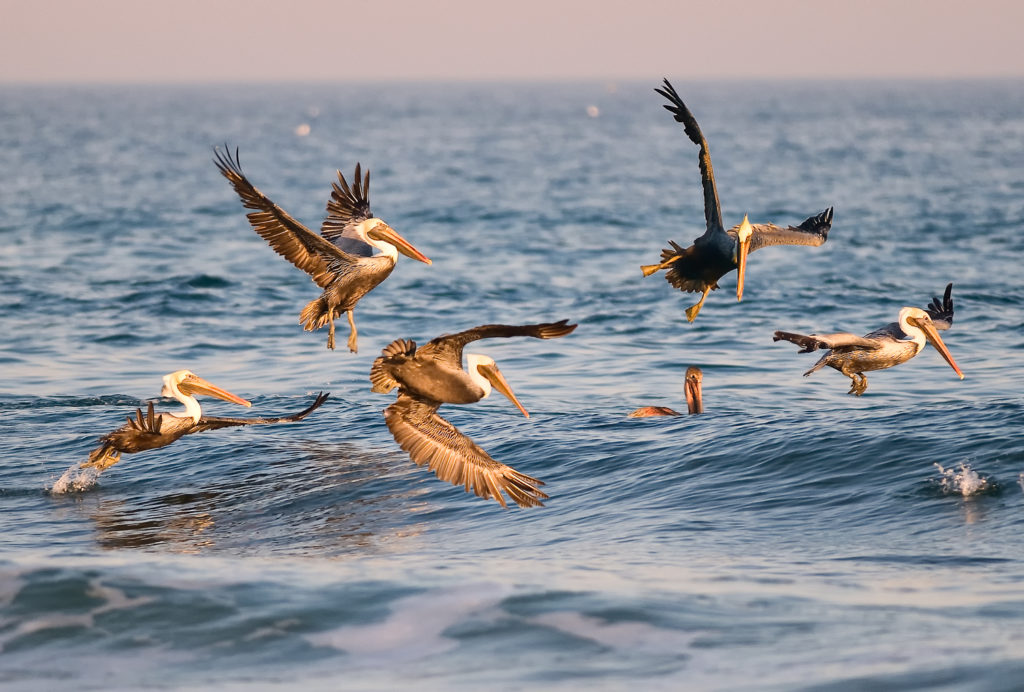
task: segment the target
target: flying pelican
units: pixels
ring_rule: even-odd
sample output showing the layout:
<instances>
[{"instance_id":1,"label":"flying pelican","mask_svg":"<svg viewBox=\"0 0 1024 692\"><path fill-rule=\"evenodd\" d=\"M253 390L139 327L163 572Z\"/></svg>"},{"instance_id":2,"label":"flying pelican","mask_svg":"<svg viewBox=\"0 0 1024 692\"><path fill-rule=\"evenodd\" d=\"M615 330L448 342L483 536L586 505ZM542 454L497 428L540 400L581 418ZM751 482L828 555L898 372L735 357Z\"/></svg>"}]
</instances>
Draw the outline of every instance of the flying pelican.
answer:
<instances>
[{"instance_id":1,"label":"flying pelican","mask_svg":"<svg viewBox=\"0 0 1024 692\"><path fill-rule=\"evenodd\" d=\"M684 390L689 415L703 413L702 386L702 370L696 366L689 366L686 371L684 383ZM671 408L658 406L647 406L636 409L627 416L630 417L677 416L682 415Z\"/></svg>"},{"instance_id":2,"label":"flying pelican","mask_svg":"<svg viewBox=\"0 0 1024 692\"><path fill-rule=\"evenodd\" d=\"M861 337L845 332L820 335L803 335L779 331L774 332L773 341L786 340L801 346L800 353L811 352L818 349L830 349L804 376L808 375L827 365L851 378L852 384L849 394L862 396L868 387L864 372L885 369L903 363L917 355L929 340L962 380L964 376L936 330L947 330L952 324L954 311L951 296L952 282L946 286L943 298L934 297L926 310L914 307L904 307L900 311L898 320Z\"/></svg>"},{"instance_id":3,"label":"flying pelican","mask_svg":"<svg viewBox=\"0 0 1024 692\"><path fill-rule=\"evenodd\" d=\"M654 89L671 103L662 105L673 114L676 121L682 123L691 141L700 147L699 159L704 195L706 230L691 246L684 248L670 240L671 247L662 251L660 264L641 266L645 277L667 268L666 280L673 286L685 292L703 292L700 301L686 309L687 320L691 322L696 318L709 292L718 288L718 279L734 269L738 269L737 290L737 301L742 299L747 254L764 247L775 245L798 245L821 246L826 240L834 216L831 206L821 213L804 220L799 226L783 228L770 224L750 224L746 214L739 225L726 231L723 225L719 200L708 145L695 118L681 100L669 81L664 79L664 88Z\"/></svg>"},{"instance_id":4,"label":"flying pelican","mask_svg":"<svg viewBox=\"0 0 1024 692\"><path fill-rule=\"evenodd\" d=\"M505 507L502 490L521 507L540 506L548 496L538 488L544 483L495 460L436 412L442 403L463 404L472 403L487 397L494 388L508 398L528 418L528 413L515 396L491 357L466 353L467 371L462 368L463 349L466 344L484 338L527 336L543 339L562 337L572 332L577 326L563 321L523 326L487 325L436 338L418 349L412 340L399 339L386 346L371 367L370 378L373 392L386 393L398 387L398 400L384 411L386 423L396 441L418 466L425 464L442 480L459 485L485 499L492 498Z\"/></svg>"},{"instance_id":5,"label":"flying pelican","mask_svg":"<svg viewBox=\"0 0 1024 692\"><path fill-rule=\"evenodd\" d=\"M185 435L219 428L248 425L263 425L299 421L322 405L330 395L321 392L310 407L294 415L274 418L235 418L204 416L195 395L210 396L251 408L250 402L220 388L187 370L180 370L164 376L161 396L174 398L186 406L183 414L155 413L153 402L148 403L148 412L144 415L141 409L137 409L135 419L129 416L126 424L100 438L101 445L90 453L88 461L81 464L80 468L92 467L101 471L117 463L123 453L133 453L167 446Z\"/></svg>"},{"instance_id":6,"label":"flying pelican","mask_svg":"<svg viewBox=\"0 0 1024 692\"><path fill-rule=\"evenodd\" d=\"M351 188L340 170L327 205L327 216L318 235L293 218L250 183L242 172L237 147L233 158L229 150L223 152L215 148L215 164L232 185L246 208L255 210L247 215L254 230L270 244L272 248L298 268L306 272L323 291L321 296L307 304L300 314L300 322L308 332L329 325L327 348L334 349L335 319L344 311L351 327L347 344L351 352L357 352L357 331L354 321L354 307L361 298L390 275L400 253L430 265L431 261L382 220L372 215L368 202L370 174L368 169L362 179L360 166L357 162ZM374 248L381 252L373 256Z\"/></svg>"}]
</instances>

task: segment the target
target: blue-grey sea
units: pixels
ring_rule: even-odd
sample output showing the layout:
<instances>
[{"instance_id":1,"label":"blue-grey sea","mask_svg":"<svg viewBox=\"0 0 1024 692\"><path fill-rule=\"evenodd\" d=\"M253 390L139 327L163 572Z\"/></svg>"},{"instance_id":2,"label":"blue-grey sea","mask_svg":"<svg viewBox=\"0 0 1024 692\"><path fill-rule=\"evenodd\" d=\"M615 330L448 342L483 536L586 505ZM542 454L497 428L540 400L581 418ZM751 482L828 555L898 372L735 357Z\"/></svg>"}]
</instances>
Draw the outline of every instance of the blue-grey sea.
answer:
<instances>
[{"instance_id":1,"label":"blue-grey sea","mask_svg":"<svg viewBox=\"0 0 1024 692\"><path fill-rule=\"evenodd\" d=\"M1024 82L675 82L709 139L727 227L749 218L789 225L834 205L833 230L821 248L768 248L751 256L742 303L730 273L691 325L682 312L695 299L642 272L670 238L686 245L705 228L696 149L662 106L650 83L1 87L0 111L0 686L5 690L481 690L1020 690L1024 684ZM527 420L502 396L440 411L494 457L547 483L544 509L503 509L438 480L397 447L380 413L395 397L371 393L367 371L381 348L400 336L420 341L485 323L531 323L567 318L580 325L565 339L483 340L470 349L492 356L531 415ZM318 229L336 170L372 169L371 208L434 261L432 267L402 258L392 276L356 306L360 353L344 350L347 326L339 321L339 350L326 350L326 332L303 332L297 314L320 290L251 231L238 198L211 162L214 144L237 146L251 182L297 218ZM52 493L54 483L138 407L159 396L161 375L185 367L254 403L244 416L297 412L322 389L330 400L302 423L209 431L123 460L82 491ZM802 377L817 358L771 338L774 330L865 333L893 320L904 305L923 306L951 281L957 312L944 341L967 377L961 381L931 346L899 368L870 374L866 396L848 396L849 380L830 368ZM683 372L691 364L704 369L705 415L629 420L626 413L643 404L683 408ZM237 406L204 398L212 415L240 415Z\"/></svg>"}]
</instances>

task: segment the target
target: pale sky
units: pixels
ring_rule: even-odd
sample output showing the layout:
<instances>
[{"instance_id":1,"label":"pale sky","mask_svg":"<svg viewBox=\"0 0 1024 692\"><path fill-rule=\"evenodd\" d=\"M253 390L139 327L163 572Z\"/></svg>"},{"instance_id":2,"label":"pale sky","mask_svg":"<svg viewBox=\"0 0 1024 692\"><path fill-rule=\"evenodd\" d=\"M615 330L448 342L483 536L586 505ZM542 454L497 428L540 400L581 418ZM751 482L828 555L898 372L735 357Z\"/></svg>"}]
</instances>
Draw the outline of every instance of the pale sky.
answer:
<instances>
[{"instance_id":1,"label":"pale sky","mask_svg":"<svg viewBox=\"0 0 1024 692\"><path fill-rule=\"evenodd\" d=\"M462 80L649 79L669 74L676 79L766 78L975 77L1024 76L1024 1L1020 0L750 0L632 0L624 3L595 0L450 0L446 1L388 0L0 0L0 82L130 82Z\"/></svg>"}]
</instances>

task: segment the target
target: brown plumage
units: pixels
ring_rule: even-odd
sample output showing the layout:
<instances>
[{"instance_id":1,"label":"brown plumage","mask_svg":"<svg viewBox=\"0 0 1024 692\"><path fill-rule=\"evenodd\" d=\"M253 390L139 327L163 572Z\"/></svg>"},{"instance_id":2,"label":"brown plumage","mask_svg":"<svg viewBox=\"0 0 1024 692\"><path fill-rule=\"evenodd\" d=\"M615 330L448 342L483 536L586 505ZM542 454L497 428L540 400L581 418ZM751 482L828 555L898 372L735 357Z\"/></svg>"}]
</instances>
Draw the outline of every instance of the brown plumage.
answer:
<instances>
[{"instance_id":1,"label":"brown plumage","mask_svg":"<svg viewBox=\"0 0 1024 692\"><path fill-rule=\"evenodd\" d=\"M354 307L361 298L391 274L399 252L427 264L431 262L382 220L372 216L369 204L369 171L362 175L360 165L356 163L354 183L350 186L340 171L327 206L327 216L318 235L293 218L250 183L242 172L237 147L235 152L215 150L215 163L223 176L230 182L246 208L255 210L247 215L253 228L279 254L310 276L323 291L320 297L309 302L300 313L300 322L308 332L329 325L328 348L334 349L335 319L345 312L350 326L349 350L357 352L357 331L354 321ZM381 254L373 255L373 248L381 250Z\"/></svg>"},{"instance_id":2,"label":"brown plumage","mask_svg":"<svg viewBox=\"0 0 1024 692\"><path fill-rule=\"evenodd\" d=\"M463 486L465 490L485 499L492 498L505 507L503 492L521 507L540 506L548 496L539 489L543 482L497 461L436 412L442 403L470 404L489 396L492 387L508 397L525 415L529 415L512 392L492 359L478 354L467 354L468 371L462 367L464 345L480 339L523 336L545 339L557 338L573 332L577 325L561 322L519 326L503 325L485 325L458 333L435 338L420 348L412 341L402 339L392 342L373 363L370 375L373 391L383 393L399 388L398 400L384 411L385 420L396 441L417 465L427 465L441 480Z\"/></svg>"},{"instance_id":3,"label":"brown plumage","mask_svg":"<svg viewBox=\"0 0 1024 692\"><path fill-rule=\"evenodd\" d=\"M81 468L94 467L101 471L117 463L122 453L134 453L166 446L189 434L229 427L249 425L265 425L299 421L318 408L328 399L329 393L319 393L312 404L304 410L292 415L269 418L242 418L207 416L203 415L192 393L210 395L247 406L248 402L215 387L187 371L179 371L165 377L163 396L172 396L186 405L184 416L165 412L155 413L153 402L149 402L145 415L140 407L134 417L128 416L126 424L100 438L100 446L91 452L88 461L81 464Z\"/></svg>"},{"instance_id":4,"label":"brown plumage","mask_svg":"<svg viewBox=\"0 0 1024 692\"><path fill-rule=\"evenodd\" d=\"M703 373L698 366L688 366L684 380L684 392L687 403L688 414L703 414L702 383ZM627 415L630 417L678 416L682 414L670 408L659 406L646 406L637 409Z\"/></svg>"},{"instance_id":5,"label":"brown plumage","mask_svg":"<svg viewBox=\"0 0 1024 692\"><path fill-rule=\"evenodd\" d=\"M663 87L654 90L670 101L663 106L672 113L676 121L683 124L685 132L693 143L700 147L699 160L704 196L706 231L688 247L683 247L673 241L669 241L670 247L661 251L661 263L641 267L645 277L667 268L666 280L681 291L702 293L699 302L686 310L687 319L692 322L699 312L709 292L718 288L718 280L731 270L738 269L737 300L741 299L742 295L747 254L771 245L796 245L819 246L826 242L833 218L833 211L831 207L819 214L808 218L797 226L781 227L770 224L750 224L745 215L742 223L726 231L723 225L719 200L708 145L695 118L666 78Z\"/></svg>"}]
</instances>

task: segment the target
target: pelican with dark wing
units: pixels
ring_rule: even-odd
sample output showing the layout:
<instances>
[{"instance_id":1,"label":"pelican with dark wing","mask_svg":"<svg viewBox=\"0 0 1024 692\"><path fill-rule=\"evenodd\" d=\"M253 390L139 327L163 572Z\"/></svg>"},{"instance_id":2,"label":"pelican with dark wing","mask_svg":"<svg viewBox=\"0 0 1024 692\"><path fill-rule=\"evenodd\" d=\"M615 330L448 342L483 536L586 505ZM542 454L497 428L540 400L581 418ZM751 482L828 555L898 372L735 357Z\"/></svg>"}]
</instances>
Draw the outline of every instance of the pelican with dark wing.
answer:
<instances>
[{"instance_id":1,"label":"pelican with dark wing","mask_svg":"<svg viewBox=\"0 0 1024 692\"><path fill-rule=\"evenodd\" d=\"M161 396L174 398L186 406L182 414L155 413L153 403L149 401L147 414L137 409L135 419L129 416L125 425L100 438L101 445L90 453L88 461L81 464L81 468L94 468L101 471L117 463L123 453L134 453L166 446L188 434L228 427L248 425L263 425L299 421L323 404L330 395L321 392L310 406L297 414L272 418L236 418L204 416L195 395L211 396L247 407L252 403L212 384L188 370L180 370L164 376Z\"/></svg>"},{"instance_id":2,"label":"pelican with dark wing","mask_svg":"<svg viewBox=\"0 0 1024 692\"><path fill-rule=\"evenodd\" d=\"M746 215L738 226L725 231L708 145L695 119L666 78L664 88L654 89L671 103L663 105L684 128L691 141L700 147L699 162L703 186L706 230L691 246L684 248L670 240L671 247L662 251L660 263L641 267L645 277L667 268L666 280L673 286L685 292L702 292L700 300L686 310L687 319L692 322L699 312L709 292L717 288L720 278L734 269L738 270L737 287L737 301L742 299L747 254L762 248L774 245L796 245L819 246L826 242L833 218L832 207L815 216L810 217L797 226L781 227L770 224L750 224Z\"/></svg>"},{"instance_id":3,"label":"pelican with dark wing","mask_svg":"<svg viewBox=\"0 0 1024 692\"><path fill-rule=\"evenodd\" d=\"M334 349L335 319L345 312L350 326L350 334L347 344L351 352L357 352L357 331L354 321L354 307L361 298L390 275L400 253L429 265L431 261L382 220L372 215L369 204L369 170L362 176L360 165L356 164L353 185L349 185L340 171L327 206L327 216L318 235L286 213L248 181L242 172L236 147L234 156L228 151L215 150L215 163L234 188L245 208L255 210L247 215L253 229L270 244L272 248L298 268L306 272L323 291L321 296L307 304L300 314L300 322L308 332L329 325L327 348Z\"/></svg>"},{"instance_id":4,"label":"pelican with dark wing","mask_svg":"<svg viewBox=\"0 0 1024 692\"><path fill-rule=\"evenodd\" d=\"M558 338L571 333L578 325L561 322L519 326L501 325L484 325L455 334L437 337L418 349L414 341L400 339L392 342L373 363L370 376L373 392L386 393L398 388L398 400L384 411L385 420L396 441L417 465L427 465L441 480L459 485L485 499L492 498L505 507L504 492L521 507L540 506L548 496L538 488L544 483L497 461L436 412L443 403L468 404L484 399L495 389L510 399L525 416L530 416L514 394L492 358L477 354L466 354L467 369L463 369L463 349L466 344L485 338L525 336L543 339Z\"/></svg>"},{"instance_id":5,"label":"pelican with dark wing","mask_svg":"<svg viewBox=\"0 0 1024 692\"><path fill-rule=\"evenodd\" d=\"M689 366L686 371L684 383L684 392L689 414L703 414L702 383L703 373L698 366ZM631 418L661 416L677 416L682 415L671 408L659 406L647 406L636 409L627 416Z\"/></svg>"},{"instance_id":6,"label":"pelican with dark wing","mask_svg":"<svg viewBox=\"0 0 1024 692\"><path fill-rule=\"evenodd\" d=\"M779 331L774 332L773 341L786 340L801 346L800 354L821 349L831 349L803 376L807 376L825 366L832 367L852 379L852 386L848 393L858 396L863 395L868 385L864 372L885 369L906 362L915 356L924 348L926 341L930 342L960 377L964 376L936 330L948 330L953 320L952 283L946 286L943 298L934 297L927 309L904 307L900 311L898 320L861 337L846 332L818 335L804 335Z\"/></svg>"}]
</instances>

